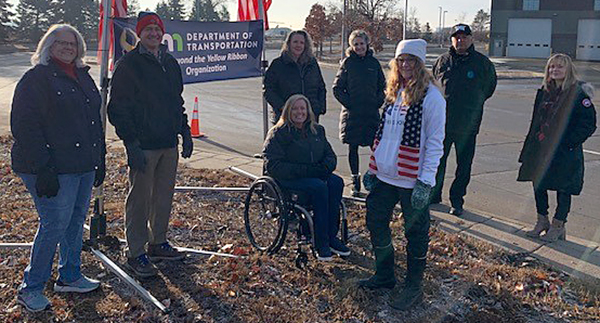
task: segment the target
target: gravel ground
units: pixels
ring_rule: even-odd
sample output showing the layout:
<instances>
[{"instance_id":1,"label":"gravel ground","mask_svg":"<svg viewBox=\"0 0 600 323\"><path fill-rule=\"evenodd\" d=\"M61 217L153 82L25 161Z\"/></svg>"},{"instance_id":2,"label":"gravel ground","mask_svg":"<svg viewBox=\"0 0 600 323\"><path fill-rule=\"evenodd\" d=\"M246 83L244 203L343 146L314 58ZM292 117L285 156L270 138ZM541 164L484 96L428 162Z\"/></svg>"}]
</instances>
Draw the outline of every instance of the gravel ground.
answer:
<instances>
[{"instance_id":1,"label":"gravel ground","mask_svg":"<svg viewBox=\"0 0 600 323\"><path fill-rule=\"evenodd\" d=\"M52 309L31 315L15 302L15 292L28 261L28 250L0 249L0 321L5 322L377 322L585 322L600 321L600 288L598 282L584 282L553 271L525 254L511 254L475 240L442 232L433 223L426 275L424 304L406 312L400 312L388 307L389 296L399 292L400 286L391 291L367 291L356 287L356 281L372 274L374 265L364 221L365 209L363 205L348 204L352 255L345 259L337 258L329 264L318 263L311 255L308 267L303 271L295 267L294 238L289 235L285 247L272 257L258 253L251 248L245 233L242 219L244 193L175 193L169 238L174 245L205 250L227 252L245 256L237 259L189 255L184 261L158 263L159 278L139 282L172 311L165 315L138 296L89 253L82 253L83 273L102 281L101 289L84 295L56 294L50 289L56 278L55 270L45 292L53 304ZM19 178L10 171L10 137L0 137L0 242L31 242L37 228L37 217L31 199ZM123 150L109 150L108 172L105 189L109 234L123 239L123 207L128 185ZM248 186L250 181L228 172L181 168L178 174L178 185L203 186ZM392 227L395 234L397 277L403 277L405 270L405 245L400 216L396 214ZM101 248L114 262L125 263L122 245Z\"/></svg>"}]
</instances>

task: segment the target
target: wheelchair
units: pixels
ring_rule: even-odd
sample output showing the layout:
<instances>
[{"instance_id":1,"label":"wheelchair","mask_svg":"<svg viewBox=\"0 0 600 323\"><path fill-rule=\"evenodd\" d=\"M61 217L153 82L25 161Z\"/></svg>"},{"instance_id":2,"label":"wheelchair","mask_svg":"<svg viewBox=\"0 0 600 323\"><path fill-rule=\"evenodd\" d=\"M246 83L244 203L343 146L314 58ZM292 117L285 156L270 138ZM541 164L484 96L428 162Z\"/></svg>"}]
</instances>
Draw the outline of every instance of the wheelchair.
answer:
<instances>
[{"instance_id":1,"label":"wheelchair","mask_svg":"<svg viewBox=\"0 0 600 323\"><path fill-rule=\"evenodd\" d=\"M315 256L316 253L314 247L314 227L312 207L308 201L308 197L305 193L281 188L274 178L267 176L261 176L254 181L250 187L245 200L244 211L244 220L246 233L252 246L261 251L272 255L278 252L284 244L288 229L296 232L298 242L295 263L298 268L302 269L308 264L308 256L304 249L307 245ZM340 239L347 244L348 236L347 211L343 201L340 204Z\"/></svg>"}]
</instances>

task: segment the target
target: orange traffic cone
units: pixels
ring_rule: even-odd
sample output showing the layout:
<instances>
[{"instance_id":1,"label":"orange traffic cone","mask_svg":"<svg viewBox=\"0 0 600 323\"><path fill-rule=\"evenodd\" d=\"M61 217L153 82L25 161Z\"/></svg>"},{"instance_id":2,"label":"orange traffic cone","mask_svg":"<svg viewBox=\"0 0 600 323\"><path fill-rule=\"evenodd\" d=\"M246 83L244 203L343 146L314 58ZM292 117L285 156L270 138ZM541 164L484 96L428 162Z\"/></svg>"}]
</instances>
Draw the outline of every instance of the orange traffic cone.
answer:
<instances>
[{"instance_id":1,"label":"orange traffic cone","mask_svg":"<svg viewBox=\"0 0 600 323\"><path fill-rule=\"evenodd\" d=\"M199 114L198 101L198 97L195 97L194 109L193 110L191 125L191 136L194 138L198 138L203 137L206 135L204 133L200 132L199 127Z\"/></svg>"}]
</instances>

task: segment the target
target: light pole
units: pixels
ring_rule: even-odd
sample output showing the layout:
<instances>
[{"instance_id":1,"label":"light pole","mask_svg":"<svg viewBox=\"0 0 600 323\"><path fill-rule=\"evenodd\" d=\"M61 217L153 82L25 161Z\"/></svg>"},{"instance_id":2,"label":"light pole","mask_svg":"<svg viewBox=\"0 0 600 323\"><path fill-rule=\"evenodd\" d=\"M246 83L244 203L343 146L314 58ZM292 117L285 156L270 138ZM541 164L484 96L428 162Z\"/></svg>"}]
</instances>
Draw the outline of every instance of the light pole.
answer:
<instances>
[{"instance_id":1,"label":"light pole","mask_svg":"<svg viewBox=\"0 0 600 323\"><path fill-rule=\"evenodd\" d=\"M403 40L406 39L407 27L408 8L408 0L405 0L404 16L403 21Z\"/></svg>"},{"instance_id":2,"label":"light pole","mask_svg":"<svg viewBox=\"0 0 600 323\"><path fill-rule=\"evenodd\" d=\"M445 41L445 16L448 11L443 11L442 22L442 46L444 45Z\"/></svg>"},{"instance_id":3,"label":"light pole","mask_svg":"<svg viewBox=\"0 0 600 323\"><path fill-rule=\"evenodd\" d=\"M342 20L342 29L341 34L342 32L340 45L341 53L341 59L342 61L345 57L345 52L344 48L346 37L345 38L346 30L346 22L347 2L349 0L343 0Z\"/></svg>"},{"instance_id":4,"label":"light pole","mask_svg":"<svg viewBox=\"0 0 600 323\"><path fill-rule=\"evenodd\" d=\"M442 48L442 28L442 6L438 6L439 10L439 22L438 26L439 30L439 40L440 48Z\"/></svg>"}]
</instances>

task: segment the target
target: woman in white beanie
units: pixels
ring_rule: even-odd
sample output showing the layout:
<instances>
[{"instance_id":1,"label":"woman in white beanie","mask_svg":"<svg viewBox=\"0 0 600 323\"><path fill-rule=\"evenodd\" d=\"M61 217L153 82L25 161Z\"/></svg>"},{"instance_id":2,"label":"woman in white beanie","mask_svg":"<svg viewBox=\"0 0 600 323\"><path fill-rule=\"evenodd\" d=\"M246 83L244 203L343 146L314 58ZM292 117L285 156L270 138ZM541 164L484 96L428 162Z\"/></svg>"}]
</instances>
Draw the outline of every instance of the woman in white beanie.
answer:
<instances>
[{"instance_id":1,"label":"woman in white beanie","mask_svg":"<svg viewBox=\"0 0 600 323\"><path fill-rule=\"evenodd\" d=\"M431 73L425 68L426 42L420 39L402 40L397 46L395 58L389 62L390 70L387 80L386 99L380 125L372 149L369 171L364 178L365 188L370 191L367 200L367 214L366 219L376 260L376 273L368 279L359 282L360 286L373 289L380 288L393 288L396 283L394 272L394 249L389 225L395 204L400 202L403 212L405 235L407 239L407 267L404 289L399 294L395 294L390 305L395 308L405 310L420 303L423 297L422 284L429 241L429 228L430 216L428 207L431 189L435 184L435 177L440 158L443 154L443 145L445 121L445 100Z\"/></svg>"}]
</instances>

